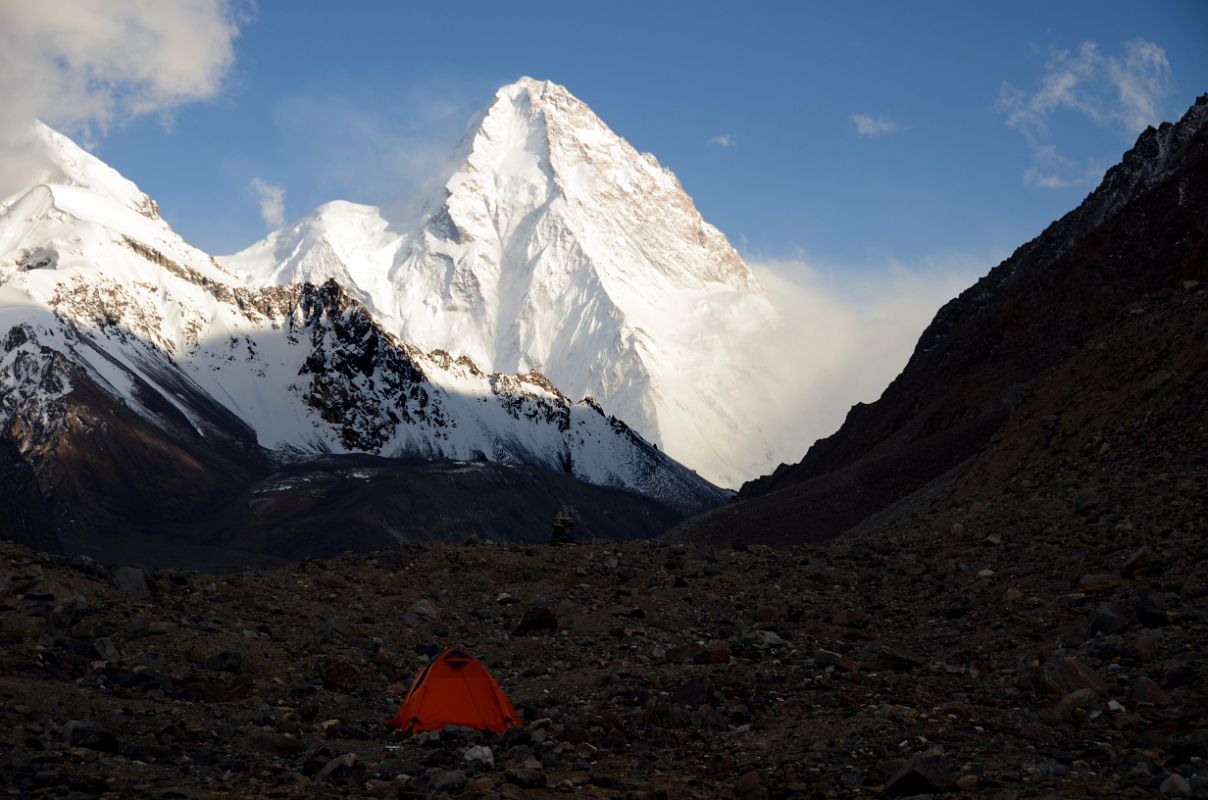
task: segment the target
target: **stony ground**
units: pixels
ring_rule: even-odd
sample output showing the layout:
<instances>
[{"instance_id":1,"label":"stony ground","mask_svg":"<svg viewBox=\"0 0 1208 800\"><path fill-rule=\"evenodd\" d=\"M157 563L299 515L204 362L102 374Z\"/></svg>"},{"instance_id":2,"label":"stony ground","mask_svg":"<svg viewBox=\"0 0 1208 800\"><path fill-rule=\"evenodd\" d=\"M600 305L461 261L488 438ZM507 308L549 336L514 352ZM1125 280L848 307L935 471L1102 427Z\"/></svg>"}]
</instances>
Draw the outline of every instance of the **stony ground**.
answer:
<instances>
[{"instance_id":1,"label":"stony ground","mask_svg":"<svg viewBox=\"0 0 1208 800\"><path fill-rule=\"evenodd\" d=\"M258 572L214 574L116 569L0 544L0 793L18 797L423 797L530 797L557 791L592 797L862 797L927 793L975 797L1208 797L1208 549L1201 529L1146 525L1142 514L1125 526L1098 505L1040 502L1017 486L995 498L945 502L882 531L808 548L781 550L641 542L532 546L481 543L411 546ZM453 643L483 658L529 724L503 736L466 732L406 738L383 727L425 656ZM554 612L558 631L515 635L522 614L534 605Z\"/></svg>"}]
</instances>

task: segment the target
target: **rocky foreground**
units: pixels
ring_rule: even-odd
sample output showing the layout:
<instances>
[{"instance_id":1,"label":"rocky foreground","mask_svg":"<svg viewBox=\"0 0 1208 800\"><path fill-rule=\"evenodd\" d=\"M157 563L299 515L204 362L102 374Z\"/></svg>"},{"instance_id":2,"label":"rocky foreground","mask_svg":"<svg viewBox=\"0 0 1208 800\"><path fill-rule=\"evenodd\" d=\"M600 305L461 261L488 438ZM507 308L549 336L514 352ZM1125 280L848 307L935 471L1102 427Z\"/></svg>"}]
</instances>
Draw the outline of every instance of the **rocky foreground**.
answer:
<instances>
[{"instance_id":1,"label":"rocky foreground","mask_svg":"<svg viewBox=\"0 0 1208 800\"><path fill-rule=\"evenodd\" d=\"M977 797L1208 797L1208 547L1194 528L1119 524L1103 506L1032 510L1017 494L937 507L887 530L805 548L782 550L641 542L538 546L481 543L416 545L257 572L218 574L115 568L0 544L0 793L10 796L213 797L529 797L556 790L591 797L855 797L936 794ZM529 724L502 736L465 731L405 737L383 727L425 657L451 643L482 657ZM527 612L532 631L516 632Z\"/></svg>"}]
</instances>

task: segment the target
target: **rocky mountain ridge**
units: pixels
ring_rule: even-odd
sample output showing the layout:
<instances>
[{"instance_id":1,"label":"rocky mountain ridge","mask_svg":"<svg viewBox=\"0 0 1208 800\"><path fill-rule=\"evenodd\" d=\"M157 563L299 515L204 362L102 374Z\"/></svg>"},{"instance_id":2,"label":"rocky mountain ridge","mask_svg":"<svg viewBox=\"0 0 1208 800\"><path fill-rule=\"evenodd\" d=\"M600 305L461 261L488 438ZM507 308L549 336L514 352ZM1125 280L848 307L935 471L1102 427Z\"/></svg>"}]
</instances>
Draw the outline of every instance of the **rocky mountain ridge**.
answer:
<instances>
[{"instance_id":1,"label":"rocky mountain ridge","mask_svg":"<svg viewBox=\"0 0 1208 800\"><path fill-rule=\"evenodd\" d=\"M715 539L739 536L779 542L836 536L919 492L920 501L933 481L950 480L981 457L992 457L991 442L1025 399L1055 378L1053 370L1066 363L1119 321L1122 310L1146 298L1208 283L1208 95L1201 97L1179 122L1149 129L1085 201L940 310L922 336L907 366L875 403L854 406L838 433L817 442L798 465L787 465L742 487L738 502L686 524L677 535ZM1179 347L1196 348L1195 341L1181 338Z\"/></svg>"}]
</instances>

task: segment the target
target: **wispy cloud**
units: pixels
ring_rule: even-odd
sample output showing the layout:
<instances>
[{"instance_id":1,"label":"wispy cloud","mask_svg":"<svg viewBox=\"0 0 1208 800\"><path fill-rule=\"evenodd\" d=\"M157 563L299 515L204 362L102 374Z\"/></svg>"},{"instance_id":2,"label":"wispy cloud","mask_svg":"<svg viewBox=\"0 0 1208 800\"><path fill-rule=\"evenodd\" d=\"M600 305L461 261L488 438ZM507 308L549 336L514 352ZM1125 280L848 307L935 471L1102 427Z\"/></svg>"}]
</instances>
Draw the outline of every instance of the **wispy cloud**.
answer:
<instances>
[{"instance_id":1,"label":"wispy cloud","mask_svg":"<svg viewBox=\"0 0 1208 800\"><path fill-rule=\"evenodd\" d=\"M256 194L261 216L267 226L274 228L284 225L284 214L285 188L268 183L259 178L254 178L250 183L251 190Z\"/></svg>"},{"instance_id":2,"label":"wispy cloud","mask_svg":"<svg viewBox=\"0 0 1208 800\"><path fill-rule=\"evenodd\" d=\"M1115 129L1130 138L1159 119L1161 105L1170 88L1170 67L1164 49L1154 43L1138 39L1125 43L1123 57L1103 54L1095 42L1084 42L1074 51L1052 49L1037 88L1029 92L1006 82L1002 85L997 104L1007 126L1020 132L1032 148L1033 162L1025 173L1025 180L1032 185L1052 189L1083 187L1093 183L1103 172L1098 165L1071 159L1061 154L1051 140L1050 118L1059 111L1072 112L1101 127Z\"/></svg>"},{"instance_id":3,"label":"wispy cloud","mask_svg":"<svg viewBox=\"0 0 1208 800\"><path fill-rule=\"evenodd\" d=\"M1050 190L1060 190L1092 186L1101 179L1106 169L1104 165L1092 159L1079 161L1063 155L1051 144L1032 143L1032 163L1023 176L1026 184Z\"/></svg>"},{"instance_id":4,"label":"wispy cloud","mask_svg":"<svg viewBox=\"0 0 1208 800\"><path fill-rule=\"evenodd\" d=\"M720 147L724 149L730 149L735 147L737 143L735 137L731 134L720 134L709 139L707 144Z\"/></svg>"},{"instance_id":5,"label":"wispy cloud","mask_svg":"<svg viewBox=\"0 0 1208 800\"><path fill-rule=\"evenodd\" d=\"M490 93L490 86L445 82L435 85L429 83L397 86L388 95L363 89L328 90L283 96L274 104L273 113L280 148L289 153L296 171L306 176L306 186L292 186L294 201L312 205L336 198L384 206L387 218L404 227L422 214L424 201L437 195L456 163L449 158L458 151L457 143Z\"/></svg>"},{"instance_id":6,"label":"wispy cloud","mask_svg":"<svg viewBox=\"0 0 1208 800\"><path fill-rule=\"evenodd\" d=\"M850 118L851 123L859 136L867 137L888 135L900 131L901 126L886 116L875 117L864 113L853 113Z\"/></svg>"}]
</instances>

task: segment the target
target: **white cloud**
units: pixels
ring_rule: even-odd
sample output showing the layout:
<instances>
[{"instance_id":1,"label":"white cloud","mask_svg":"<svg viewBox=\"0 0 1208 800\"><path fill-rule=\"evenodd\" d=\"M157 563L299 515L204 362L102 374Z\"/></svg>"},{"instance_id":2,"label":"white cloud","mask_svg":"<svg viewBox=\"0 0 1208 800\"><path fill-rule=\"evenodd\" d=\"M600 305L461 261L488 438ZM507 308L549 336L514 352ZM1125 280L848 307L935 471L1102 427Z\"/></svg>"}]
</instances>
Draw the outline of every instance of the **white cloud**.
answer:
<instances>
[{"instance_id":1,"label":"white cloud","mask_svg":"<svg viewBox=\"0 0 1208 800\"><path fill-rule=\"evenodd\" d=\"M235 15L226 0L180 0L169 3L158 0L55 0L51 2L0 2L0 95L5 99L5 117L18 119L21 126L36 116L57 127L76 132L104 131L116 118L169 110L181 104L208 98L217 93L233 61L233 41L238 31Z\"/></svg>"},{"instance_id":2,"label":"white cloud","mask_svg":"<svg viewBox=\"0 0 1208 800\"><path fill-rule=\"evenodd\" d=\"M780 324L770 327L752 345L751 361L778 372L775 378L784 401L776 419L765 418L765 428L776 431L784 449L775 455L778 461L797 462L815 440L832 434L839 427L853 403L874 401L903 369L922 331L944 303L957 295L1006 254L984 256L956 254L922 260L910 265L891 260L875 268L822 268L802 258L782 259L749 258L747 262L780 312Z\"/></svg>"},{"instance_id":3,"label":"white cloud","mask_svg":"<svg viewBox=\"0 0 1208 800\"><path fill-rule=\"evenodd\" d=\"M18 2L0 0L0 97L4 100L0 119L0 197L19 190L44 167L44 154L28 136L33 119L40 119L90 144L117 121L153 113L167 114L179 105L215 96L233 61L233 41L238 32L238 19L228 0L182 0L168 3L161 0L65 0Z\"/></svg>"},{"instance_id":4,"label":"white cloud","mask_svg":"<svg viewBox=\"0 0 1208 800\"><path fill-rule=\"evenodd\" d=\"M724 149L730 149L736 146L736 138L731 134L720 134L708 140L707 144L721 147Z\"/></svg>"},{"instance_id":5,"label":"white cloud","mask_svg":"<svg viewBox=\"0 0 1208 800\"><path fill-rule=\"evenodd\" d=\"M854 113L850 119L858 135L863 136L878 136L892 134L902 129L899 125L884 115L877 117L862 113Z\"/></svg>"},{"instance_id":6,"label":"white cloud","mask_svg":"<svg viewBox=\"0 0 1208 800\"><path fill-rule=\"evenodd\" d=\"M250 183L250 188L256 193L261 216L267 226L271 228L276 228L284 225L284 210L285 188L264 182L261 178L254 178Z\"/></svg>"},{"instance_id":7,"label":"white cloud","mask_svg":"<svg viewBox=\"0 0 1208 800\"><path fill-rule=\"evenodd\" d=\"M1092 163L1079 163L1061 155L1051 141L1050 118L1059 111L1072 112L1101 127L1115 129L1128 138L1135 136L1148 125L1158 123L1161 104L1170 89L1170 67L1164 49L1154 43L1138 39L1125 43L1123 57L1103 55L1094 42L1084 42L1073 52L1062 50L1051 51L1038 87L1030 93L1005 82L1000 91L997 108L1005 115L1006 125L1020 132L1032 148L1034 161L1025 174L1025 182L1045 188L1055 189L1091 186L1103 171Z\"/></svg>"}]
</instances>

